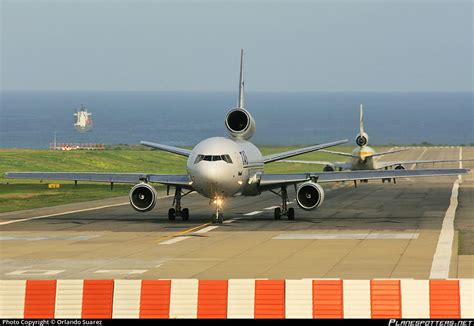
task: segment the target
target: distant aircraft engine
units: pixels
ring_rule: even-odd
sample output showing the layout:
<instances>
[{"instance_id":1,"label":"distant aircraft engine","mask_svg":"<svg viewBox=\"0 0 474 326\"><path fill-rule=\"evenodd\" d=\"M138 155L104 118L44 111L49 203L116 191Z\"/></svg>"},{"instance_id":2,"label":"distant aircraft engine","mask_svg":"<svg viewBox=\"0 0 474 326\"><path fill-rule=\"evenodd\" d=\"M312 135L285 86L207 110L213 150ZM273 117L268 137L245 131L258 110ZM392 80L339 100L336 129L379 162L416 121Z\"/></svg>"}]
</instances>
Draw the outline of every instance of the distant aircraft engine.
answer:
<instances>
[{"instance_id":1,"label":"distant aircraft engine","mask_svg":"<svg viewBox=\"0 0 474 326\"><path fill-rule=\"evenodd\" d=\"M398 170L405 170L406 169L405 166L401 165L398 165L393 169Z\"/></svg>"},{"instance_id":2,"label":"distant aircraft engine","mask_svg":"<svg viewBox=\"0 0 474 326\"><path fill-rule=\"evenodd\" d=\"M154 188L150 185L146 183L141 183L136 185L130 190L129 197L130 203L134 209L140 212L145 212L149 211L153 209L156 203L157 194Z\"/></svg>"},{"instance_id":3,"label":"distant aircraft engine","mask_svg":"<svg viewBox=\"0 0 474 326\"><path fill-rule=\"evenodd\" d=\"M323 171L328 172L333 172L335 170L333 166L329 165L325 165L327 166L324 166Z\"/></svg>"},{"instance_id":4,"label":"distant aircraft engine","mask_svg":"<svg viewBox=\"0 0 474 326\"><path fill-rule=\"evenodd\" d=\"M355 140L356 144L359 146L366 146L368 143L368 139L369 139L367 134L365 133L361 133L363 134L358 134Z\"/></svg>"},{"instance_id":5,"label":"distant aircraft engine","mask_svg":"<svg viewBox=\"0 0 474 326\"><path fill-rule=\"evenodd\" d=\"M240 108L234 108L227 113L225 120L225 124L232 138L238 138L246 140L250 139L253 135L255 131L256 127L255 121L247 110Z\"/></svg>"},{"instance_id":6,"label":"distant aircraft engine","mask_svg":"<svg viewBox=\"0 0 474 326\"><path fill-rule=\"evenodd\" d=\"M310 181L311 182L306 182L298 186L296 196L297 202L300 207L305 210L311 210L315 209L321 205L324 200L324 191L322 187L318 184Z\"/></svg>"}]
</instances>

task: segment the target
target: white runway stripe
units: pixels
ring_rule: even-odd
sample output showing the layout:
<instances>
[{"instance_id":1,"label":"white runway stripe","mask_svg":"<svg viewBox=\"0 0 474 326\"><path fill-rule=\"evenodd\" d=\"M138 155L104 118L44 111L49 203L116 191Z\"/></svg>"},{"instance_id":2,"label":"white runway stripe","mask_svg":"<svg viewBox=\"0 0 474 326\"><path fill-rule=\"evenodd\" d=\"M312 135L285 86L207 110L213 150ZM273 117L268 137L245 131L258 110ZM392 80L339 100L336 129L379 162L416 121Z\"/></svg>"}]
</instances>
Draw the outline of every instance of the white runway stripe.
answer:
<instances>
[{"instance_id":1,"label":"white runway stripe","mask_svg":"<svg viewBox=\"0 0 474 326\"><path fill-rule=\"evenodd\" d=\"M178 237L167 240L163 242L159 243L159 245L169 245L174 244L187 239L191 237L188 236L184 236L182 237Z\"/></svg>"},{"instance_id":2,"label":"white runway stripe","mask_svg":"<svg viewBox=\"0 0 474 326\"><path fill-rule=\"evenodd\" d=\"M230 224L236 221L242 219L240 218L236 218L232 219L223 221L223 224Z\"/></svg>"},{"instance_id":3,"label":"white runway stripe","mask_svg":"<svg viewBox=\"0 0 474 326\"><path fill-rule=\"evenodd\" d=\"M27 218L7 221L3 222L0 222L0 226L5 225L22 222L45 218L54 217L58 216L84 212L98 210L106 208L116 207L125 205L130 204L129 202L126 202L122 203L110 205L107 205L95 207L84 209L69 211L52 214L45 215ZM161 199L171 197L170 195L166 196L159 197L156 199ZM193 194L195 193L190 193Z\"/></svg>"},{"instance_id":4,"label":"white runway stripe","mask_svg":"<svg viewBox=\"0 0 474 326\"><path fill-rule=\"evenodd\" d=\"M447 210L444 218L437 246L433 260L430 275L430 279L444 279L449 278L449 274L452 251L454 236L454 223L455 215L458 204L458 198L459 186L461 182L461 178L460 175L453 185L452 192L450 201L450 205ZM462 146L460 149L460 158L462 158Z\"/></svg>"},{"instance_id":5,"label":"white runway stripe","mask_svg":"<svg viewBox=\"0 0 474 326\"><path fill-rule=\"evenodd\" d=\"M280 234L272 239L279 240L342 240L346 239L351 240L376 240L391 239L406 240L417 239L419 235L418 233L352 233L354 234L348 233L322 234Z\"/></svg>"},{"instance_id":6,"label":"white runway stripe","mask_svg":"<svg viewBox=\"0 0 474 326\"><path fill-rule=\"evenodd\" d=\"M279 207L280 206L271 206L263 209L267 210L272 210Z\"/></svg>"},{"instance_id":7,"label":"white runway stripe","mask_svg":"<svg viewBox=\"0 0 474 326\"><path fill-rule=\"evenodd\" d=\"M243 214L246 216L251 216L256 215L262 213L262 211L254 211L249 213Z\"/></svg>"},{"instance_id":8,"label":"white runway stripe","mask_svg":"<svg viewBox=\"0 0 474 326\"><path fill-rule=\"evenodd\" d=\"M213 230L218 228L220 226L210 226L203 228L195 232L192 233L194 234L201 234L206 233Z\"/></svg>"},{"instance_id":9,"label":"white runway stripe","mask_svg":"<svg viewBox=\"0 0 474 326\"><path fill-rule=\"evenodd\" d=\"M129 204L129 202L125 202L127 203L122 203L111 205L102 206L85 209L71 211L52 214L34 217L22 219L0 222L0 226L5 225L22 222L33 220L46 218L77 213L91 211L96 210L113 207L121 206Z\"/></svg>"}]
</instances>

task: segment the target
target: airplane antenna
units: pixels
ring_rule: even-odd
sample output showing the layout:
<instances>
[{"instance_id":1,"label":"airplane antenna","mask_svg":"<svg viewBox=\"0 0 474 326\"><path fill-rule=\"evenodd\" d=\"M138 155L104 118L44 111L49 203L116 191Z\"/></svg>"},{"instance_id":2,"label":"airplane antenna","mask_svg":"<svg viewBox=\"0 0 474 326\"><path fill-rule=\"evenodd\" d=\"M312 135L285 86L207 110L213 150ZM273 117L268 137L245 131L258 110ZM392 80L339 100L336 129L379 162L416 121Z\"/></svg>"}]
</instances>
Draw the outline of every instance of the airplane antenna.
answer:
<instances>
[{"instance_id":1,"label":"airplane antenna","mask_svg":"<svg viewBox=\"0 0 474 326\"><path fill-rule=\"evenodd\" d=\"M245 50L241 49L241 56L240 71L239 90L239 99L238 106L239 108L243 108L244 106L244 85L243 66L244 51Z\"/></svg>"}]
</instances>

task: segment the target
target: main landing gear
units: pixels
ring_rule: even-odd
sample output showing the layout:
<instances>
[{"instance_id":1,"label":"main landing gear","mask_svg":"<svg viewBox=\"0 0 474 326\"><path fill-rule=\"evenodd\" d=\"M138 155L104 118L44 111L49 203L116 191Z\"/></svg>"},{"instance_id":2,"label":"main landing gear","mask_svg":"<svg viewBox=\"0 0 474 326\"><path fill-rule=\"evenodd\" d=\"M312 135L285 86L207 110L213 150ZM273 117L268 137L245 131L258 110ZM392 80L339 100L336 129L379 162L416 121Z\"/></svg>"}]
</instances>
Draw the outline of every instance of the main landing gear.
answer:
<instances>
[{"instance_id":1,"label":"main landing gear","mask_svg":"<svg viewBox=\"0 0 474 326\"><path fill-rule=\"evenodd\" d=\"M181 217L183 221L188 221L189 219L189 209L187 208L181 208L181 198L185 196L192 192L192 191L182 194L182 190L180 187L176 187L174 196L173 203L174 208L170 208L168 211L168 218L170 221L174 221L178 215L179 216Z\"/></svg>"},{"instance_id":2,"label":"main landing gear","mask_svg":"<svg viewBox=\"0 0 474 326\"><path fill-rule=\"evenodd\" d=\"M282 215L287 216L288 220L294 220L295 218L295 213L294 208L288 208L288 197L287 190L286 186L282 186L280 192L276 192L272 190L270 190L270 191L278 196L282 198L282 203L281 207L279 207L275 208L274 213L274 219L276 220L280 220Z\"/></svg>"}]
</instances>

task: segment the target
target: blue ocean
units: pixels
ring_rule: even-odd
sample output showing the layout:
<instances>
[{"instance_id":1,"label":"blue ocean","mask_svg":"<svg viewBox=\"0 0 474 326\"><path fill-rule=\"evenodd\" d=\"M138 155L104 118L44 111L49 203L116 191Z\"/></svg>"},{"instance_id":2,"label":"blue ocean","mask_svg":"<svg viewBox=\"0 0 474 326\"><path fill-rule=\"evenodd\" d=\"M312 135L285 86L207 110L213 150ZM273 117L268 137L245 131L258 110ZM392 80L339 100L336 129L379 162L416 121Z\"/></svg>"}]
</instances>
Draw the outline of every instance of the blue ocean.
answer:
<instances>
[{"instance_id":1,"label":"blue ocean","mask_svg":"<svg viewBox=\"0 0 474 326\"><path fill-rule=\"evenodd\" d=\"M56 133L58 142L69 143L136 144L144 140L179 146L191 146L208 137L227 134L224 124L225 113L237 104L237 94L232 92L48 92L3 91L1 95L0 114L0 148L48 148ZM261 145L290 145L313 144L348 138L352 142L359 129L359 104L364 104L365 128L370 137L370 143L374 145L431 143L453 145L474 144L474 116L473 93L361 93L355 92L339 93L290 93L246 92L245 107L252 113L257 125L257 132L251 141ZM81 134L73 128L74 114L82 103L93 115L93 130Z\"/></svg>"}]
</instances>

